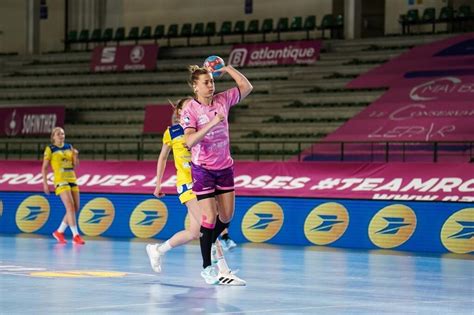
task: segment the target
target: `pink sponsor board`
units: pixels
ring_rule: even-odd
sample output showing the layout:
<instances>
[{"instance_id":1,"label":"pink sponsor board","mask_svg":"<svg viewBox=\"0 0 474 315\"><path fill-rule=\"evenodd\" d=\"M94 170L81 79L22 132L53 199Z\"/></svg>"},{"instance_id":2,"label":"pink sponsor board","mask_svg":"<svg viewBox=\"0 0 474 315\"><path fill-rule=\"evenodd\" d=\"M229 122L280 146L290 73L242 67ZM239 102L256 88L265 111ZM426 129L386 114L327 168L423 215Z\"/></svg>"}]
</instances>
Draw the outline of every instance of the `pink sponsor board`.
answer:
<instances>
[{"instance_id":1,"label":"pink sponsor board","mask_svg":"<svg viewBox=\"0 0 474 315\"><path fill-rule=\"evenodd\" d=\"M389 87L406 77L423 76L440 77L455 73L460 74L464 73L474 76L474 33L468 33L428 44L418 46L380 66L373 69L353 80L347 84L347 88L366 88Z\"/></svg>"},{"instance_id":2,"label":"pink sponsor board","mask_svg":"<svg viewBox=\"0 0 474 315\"><path fill-rule=\"evenodd\" d=\"M281 42L273 43L243 44L233 45L229 58L228 63L236 67L255 66L283 65L294 64L311 64L316 62L319 58L322 41L318 40L308 40L304 41Z\"/></svg>"},{"instance_id":3,"label":"pink sponsor board","mask_svg":"<svg viewBox=\"0 0 474 315\"><path fill-rule=\"evenodd\" d=\"M153 70L156 68L156 63L158 52L158 45L154 44L147 44L143 45L132 45L110 46L99 46L94 48L90 65L91 72L103 72L130 71Z\"/></svg>"},{"instance_id":4,"label":"pink sponsor board","mask_svg":"<svg viewBox=\"0 0 474 315\"><path fill-rule=\"evenodd\" d=\"M143 133L148 133L163 134L166 128L172 124L172 117L173 109L170 104L162 104L160 105L147 105L145 108L145 115L143 129Z\"/></svg>"},{"instance_id":5,"label":"pink sponsor board","mask_svg":"<svg viewBox=\"0 0 474 315\"><path fill-rule=\"evenodd\" d=\"M386 86L390 89L377 100L333 133L326 137L325 141L459 141L474 141L474 34L470 33L424 45L415 48L363 75L348 84L349 88L368 88Z\"/></svg>"},{"instance_id":6,"label":"pink sponsor board","mask_svg":"<svg viewBox=\"0 0 474 315\"><path fill-rule=\"evenodd\" d=\"M457 201L474 202L474 164L446 163L314 163L284 162L238 162L235 166L235 183L237 195L254 196L363 199L390 200ZM156 172L156 161L140 162L128 162L82 161L77 171L78 181L81 191L99 193L128 193L153 194ZM0 166L0 191L42 191L41 161L1 161ZM175 181L175 171L171 160L167 166L163 179L164 193L176 194Z\"/></svg>"},{"instance_id":7,"label":"pink sponsor board","mask_svg":"<svg viewBox=\"0 0 474 315\"><path fill-rule=\"evenodd\" d=\"M13 137L18 136L50 135L53 128L57 126L64 126L65 107L61 106L22 107L18 106L19 107L0 108L0 117L1 124L0 135Z\"/></svg>"},{"instance_id":8,"label":"pink sponsor board","mask_svg":"<svg viewBox=\"0 0 474 315\"><path fill-rule=\"evenodd\" d=\"M448 76L437 78L420 78L406 79L395 84L381 97L326 138L325 141L474 141L474 76Z\"/></svg>"}]
</instances>

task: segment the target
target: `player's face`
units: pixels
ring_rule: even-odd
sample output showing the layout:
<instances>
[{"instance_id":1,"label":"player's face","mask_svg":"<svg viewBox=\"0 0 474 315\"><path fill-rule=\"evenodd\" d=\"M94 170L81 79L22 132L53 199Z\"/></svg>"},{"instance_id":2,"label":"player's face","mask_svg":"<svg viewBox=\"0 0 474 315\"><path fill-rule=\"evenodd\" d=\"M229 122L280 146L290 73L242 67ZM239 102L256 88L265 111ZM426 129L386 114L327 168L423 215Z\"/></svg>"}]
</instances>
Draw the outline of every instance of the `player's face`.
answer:
<instances>
[{"instance_id":1,"label":"player's face","mask_svg":"<svg viewBox=\"0 0 474 315\"><path fill-rule=\"evenodd\" d=\"M65 138L65 133L63 129L59 129L54 133L53 140L54 138L54 143L58 144L62 144L64 142Z\"/></svg>"},{"instance_id":2,"label":"player's face","mask_svg":"<svg viewBox=\"0 0 474 315\"><path fill-rule=\"evenodd\" d=\"M212 97L214 93L215 89L214 81L211 74L207 73L208 74L203 74L199 76L199 78L195 83L195 87L194 85L195 91L197 96L206 97Z\"/></svg>"}]
</instances>

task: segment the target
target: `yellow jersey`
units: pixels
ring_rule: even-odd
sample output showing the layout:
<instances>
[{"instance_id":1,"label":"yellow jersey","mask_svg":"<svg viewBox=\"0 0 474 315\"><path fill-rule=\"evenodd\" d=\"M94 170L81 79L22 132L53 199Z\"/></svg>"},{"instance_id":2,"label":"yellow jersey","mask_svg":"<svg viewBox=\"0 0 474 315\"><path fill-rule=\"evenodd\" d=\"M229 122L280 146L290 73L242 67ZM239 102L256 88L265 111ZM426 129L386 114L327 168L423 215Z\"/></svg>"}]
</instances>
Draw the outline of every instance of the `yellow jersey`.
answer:
<instances>
[{"instance_id":1,"label":"yellow jersey","mask_svg":"<svg viewBox=\"0 0 474 315\"><path fill-rule=\"evenodd\" d=\"M73 146L65 142L61 148L55 145L49 145L45 148L44 155L44 160L49 160L54 173L54 185L59 185L57 184L67 182L70 183L76 183L76 175L74 171L73 158Z\"/></svg>"},{"instance_id":2,"label":"yellow jersey","mask_svg":"<svg viewBox=\"0 0 474 315\"><path fill-rule=\"evenodd\" d=\"M191 166L190 164L191 160L191 154L185 145L184 134L184 130L181 125L177 124L168 128L165 132L163 136L163 143L170 147L173 152L174 162L177 172L177 181L176 185L179 186L192 183Z\"/></svg>"}]
</instances>

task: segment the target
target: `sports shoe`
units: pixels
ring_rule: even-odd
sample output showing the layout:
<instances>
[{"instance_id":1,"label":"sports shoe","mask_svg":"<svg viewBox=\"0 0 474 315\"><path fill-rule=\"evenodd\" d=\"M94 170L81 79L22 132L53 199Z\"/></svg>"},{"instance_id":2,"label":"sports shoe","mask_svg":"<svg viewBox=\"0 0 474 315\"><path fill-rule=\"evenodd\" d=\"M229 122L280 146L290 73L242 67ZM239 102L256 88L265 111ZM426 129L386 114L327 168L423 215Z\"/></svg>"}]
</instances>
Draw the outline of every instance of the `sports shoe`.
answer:
<instances>
[{"instance_id":1,"label":"sports shoe","mask_svg":"<svg viewBox=\"0 0 474 315\"><path fill-rule=\"evenodd\" d=\"M246 281L238 277L231 271L227 272L229 273L225 273L219 272L218 275L219 285L236 286L246 286Z\"/></svg>"},{"instance_id":2,"label":"sports shoe","mask_svg":"<svg viewBox=\"0 0 474 315\"><path fill-rule=\"evenodd\" d=\"M56 231L52 233L52 235L58 242L58 243L62 244L66 244L67 242L64 236L64 233L62 233L56 230Z\"/></svg>"},{"instance_id":3,"label":"sports shoe","mask_svg":"<svg viewBox=\"0 0 474 315\"><path fill-rule=\"evenodd\" d=\"M213 284L211 285L219 284L218 272L215 267L211 265L207 267L201 271L201 276L203 277L207 284Z\"/></svg>"},{"instance_id":4,"label":"sports shoe","mask_svg":"<svg viewBox=\"0 0 474 315\"><path fill-rule=\"evenodd\" d=\"M153 244L148 244L146 247L146 251L149 258L150 264L152 268L155 272L159 273L161 272L161 268L162 258L163 254L162 254L157 250L159 246L159 244L151 245Z\"/></svg>"},{"instance_id":5,"label":"sports shoe","mask_svg":"<svg viewBox=\"0 0 474 315\"><path fill-rule=\"evenodd\" d=\"M85 241L81 238L82 237L78 234L74 236L73 239L73 244L84 245L85 243Z\"/></svg>"},{"instance_id":6,"label":"sports shoe","mask_svg":"<svg viewBox=\"0 0 474 315\"><path fill-rule=\"evenodd\" d=\"M229 239L221 239L221 245L224 251L227 251L232 249L236 247L237 247L237 245L232 239L228 238Z\"/></svg>"}]
</instances>

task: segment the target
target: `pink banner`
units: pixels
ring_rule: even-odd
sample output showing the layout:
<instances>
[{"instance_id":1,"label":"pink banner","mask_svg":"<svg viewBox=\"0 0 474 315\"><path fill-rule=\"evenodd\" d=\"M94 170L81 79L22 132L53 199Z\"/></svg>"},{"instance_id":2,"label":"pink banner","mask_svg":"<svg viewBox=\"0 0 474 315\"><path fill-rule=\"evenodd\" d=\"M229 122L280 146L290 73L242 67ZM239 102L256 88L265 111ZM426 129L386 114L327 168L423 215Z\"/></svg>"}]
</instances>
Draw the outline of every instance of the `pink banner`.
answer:
<instances>
[{"instance_id":1,"label":"pink banner","mask_svg":"<svg viewBox=\"0 0 474 315\"><path fill-rule=\"evenodd\" d=\"M297 64L313 64L319 59L319 55L322 43L320 40L308 40L304 41L281 42L273 43L241 44L233 46L230 54L228 63L234 66L240 67L249 66L263 66L274 65Z\"/></svg>"},{"instance_id":2,"label":"pink banner","mask_svg":"<svg viewBox=\"0 0 474 315\"><path fill-rule=\"evenodd\" d=\"M376 68L375 68L353 80L346 86L349 88L365 88L390 87L394 84L398 84L398 80L403 80L403 78L422 77L440 77L453 75L457 76L464 75L474 76L474 33L466 34L416 47L405 53Z\"/></svg>"},{"instance_id":3,"label":"pink banner","mask_svg":"<svg viewBox=\"0 0 474 315\"><path fill-rule=\"evenodd\" d=\"M386 86L390 87L389 91L333 133L326 137L324 141L417 141L421 142L434 141L474 141L474 126L473 122L474 114L474 34L471 33L417 47L367 73L362 75L348 84L349 88L366 88Z\"/></svg>"},{"instance_id":4,"label":"pink banner","mask_svg":"<svg viewBox=\"0 0 474 315\"><path fill-rule=\"evenodd\" d=\"M11 136L9 137L20 136L49 135L54 127L58 126L62 127L64 124L65 108L62 106L42 106L40 107L22 107L0 108L0 114L2 125L0 132L0 136Z\"/></svg>"},{"instance_id":5,"label":"pink banner","mask_svg":"<svg viewBox=\"0 0 474 315\"><path fill-rule=\"evenodd\" d=\"M474 164L444 163L330 163L266 162L238 162L235 166L235 182L237 195L248 196L266 196L325 198L372 199L383 200L409 200L474 202ZM156 165L155 161L137 162L82 161L77 171L78 183L82 192L101 193L133 193L152 194L155 185ZM0 166L0 191L42 191L41 161L1 161ZM176 194L174 165L169 161L164 175L163 186L166 193Z\"/></svg>"},{"instance_id":6,"label":"pink banner","mask_svg":"<svg viewBox=\"0 0 474 315\"><path fill-rule=\"evenodd\" d=\"M143 129L143 133L152 133L163 134L166 128L172 124L172 117L173 109L170 104L162 104L160 105L147 105L145 108L145 115Z\"/></svg>"},{"instance_id":7,"label":"pink banner","mask_svg":"<svg viewBox=\"0 0 474 315\"><path fill-rule=\"evenodd\" d=\"M474 116L474 76L449 76L438 78L422 78L406 79L393 86L388 92L329 136L324 139L327 141L474 141L474 126L473 122Z\"/></svg>"},{"instance_id":8,"label":"pink banner","mask_svg":"<svg viewBox=\"0 0 474 315\"><path fill-rule=\"evenodd\" d=\"M95 47L92 56L90 67L92 72L103 72L126 71L153 70L156 68L156 62L158 54L158 45L154 44L147 44L143 45L132 45L110 46L99 46Z\"/></svg>"}]
</instances>

